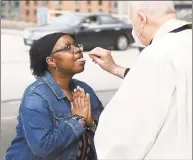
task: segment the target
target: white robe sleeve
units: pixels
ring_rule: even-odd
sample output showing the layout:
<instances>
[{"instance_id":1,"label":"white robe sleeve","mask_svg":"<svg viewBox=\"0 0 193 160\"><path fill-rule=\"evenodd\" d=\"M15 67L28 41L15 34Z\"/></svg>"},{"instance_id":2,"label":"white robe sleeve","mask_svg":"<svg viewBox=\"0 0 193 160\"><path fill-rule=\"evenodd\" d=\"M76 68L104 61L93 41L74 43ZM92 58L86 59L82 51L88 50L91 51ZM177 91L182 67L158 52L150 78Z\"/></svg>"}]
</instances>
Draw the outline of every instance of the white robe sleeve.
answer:
<instances>
[{"instance_id":1,"label":"white robe sleeve","mask_svg":"<svg viewBox=\"0 0 193 160\"><path fill-rule=\"evenodd\" d=\"M120 88L116 94L105 108L99 120L99 124L94 138L95 142L96 149L99 160L105 159L143 159L146 155L152 146L156 139L167 115L169 111L169 107L175 88L175 76L174 78L175 71L170 62L162 62L158 60L150 61L146 57L136 65L127 75L123 83Z\"/></svg>"}]
</instances>

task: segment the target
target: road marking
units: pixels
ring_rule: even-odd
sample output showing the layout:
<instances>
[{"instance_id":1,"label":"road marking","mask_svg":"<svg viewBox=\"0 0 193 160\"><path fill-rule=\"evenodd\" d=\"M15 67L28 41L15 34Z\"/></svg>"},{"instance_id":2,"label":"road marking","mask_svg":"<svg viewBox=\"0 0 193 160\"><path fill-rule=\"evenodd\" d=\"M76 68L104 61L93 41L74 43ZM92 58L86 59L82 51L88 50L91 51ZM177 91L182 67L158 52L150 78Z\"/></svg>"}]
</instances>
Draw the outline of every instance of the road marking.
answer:
<instances>
[{"instance_id":1,"label":"road marking","mask_svg":"<svg viewBox=\"0 0 193 160\"><path fill-rule=\"evenodd\" d=\"M17 118L17 116L12 116L8 117L1 117L1 120L9 120Z\"/></svg>"}]
</instances>

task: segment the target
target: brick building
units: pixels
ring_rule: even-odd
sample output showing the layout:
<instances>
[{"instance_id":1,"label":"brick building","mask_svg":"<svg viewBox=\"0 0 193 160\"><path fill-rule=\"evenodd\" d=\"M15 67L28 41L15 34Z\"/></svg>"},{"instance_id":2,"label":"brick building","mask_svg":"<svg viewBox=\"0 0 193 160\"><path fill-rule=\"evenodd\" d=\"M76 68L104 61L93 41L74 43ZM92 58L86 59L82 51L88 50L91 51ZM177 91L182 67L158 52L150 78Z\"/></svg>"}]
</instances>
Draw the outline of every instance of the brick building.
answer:
<instances>
[{"instance_id":1,"label":"brick building","mask_svg":"<svg viewBox=\"0 0 193 160\"><path fill-rule=\"evenodd\" d=\"M111 5L110 1L101 1L103 0L93 1L88 0L86 1L65 1L59 0L57 1L20 1L20 11L21 19L22 21L31 22L37 22L37 8L46 7L50 10L68 11L83 12L99 12L110 13L111 11Z\"/></svg>"},{"instance_id":2,"label":"brick building","mask_svg":"<svg viewBox=\"0 0 193 160\"><path fill-rule=\"evenodd\" d=\"M1 19L13 20L20 21L33 22L37 22L37 8L45 7L49 9L50 10L67 11L86 12L100 12L111 13L115 14L124 15L126 19L129 19L129 1L107 1L97 0L93 1L89 0L85 1L77 0L71 1L57 0L53 1L37 0L30 1L26 0L22 1L15 0L9 1L5 0L1 0ZM174 1L174 4L178 14L180 18L188 14L192 14L192 1Z\"/></svg>"},{"instance_id":3,"label":"brick building","mask_svg":"<svg viewBox=\"0 0 193 160\"><path fill-rule=\"evenodd\" d=\"M1 18L3 19L16 20L16 21L20 20L20 13L19 15L20 11L20 2L18 1L9 1L1 0Z\"/></svg>"}]
</instances>

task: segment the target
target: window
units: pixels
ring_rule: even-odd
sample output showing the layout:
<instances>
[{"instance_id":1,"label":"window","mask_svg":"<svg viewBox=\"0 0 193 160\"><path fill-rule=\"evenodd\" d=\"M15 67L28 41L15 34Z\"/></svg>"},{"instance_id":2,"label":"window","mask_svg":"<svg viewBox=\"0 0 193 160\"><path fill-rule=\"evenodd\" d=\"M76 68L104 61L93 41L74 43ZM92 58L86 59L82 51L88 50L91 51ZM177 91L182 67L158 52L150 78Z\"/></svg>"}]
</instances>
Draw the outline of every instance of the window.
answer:
<instances>
[{"instance_id":1,"label":"window","mask_svg":"<svg viewBox=\"0 0 193 160\"><path fill-rule=\"evenodd\" d=\"M74 26L78 24L83 20L84 20L85 15L80 14L66 13L67 14L62 14L62 15L56 18L55 18L48 23L51 24L56 24L60 25L61 23L61 25L68 24L72 24L70 25Z\"/></svg>"},{"instance_id":2,"label":"window","mask_svg":"<svg viewBox=\"0 0 193 160\"><path fill-rule=\"evenodd\" d=\"M36 6L38 5L38 1L36 0L34 2L35 7Z\"/></svg>"},{"instance_id":3,"label":"window","mask_svg":"<svg viewBox=\"0 0 193 160\"><path fill-rule=\"evenodd\" d=\"M26 16L29 16L30 13L28 9L26 11Z\"/></svg>"},{"instance_id":4,"label":"window","mask_svg":"<svg viewBox=\"0 0 193 160\"><path fill-rule=\"evenodd\" d=\"M98 3L100 5L102 5L102 0L99 0Z\"/></svg>"},{"instance_id":5,"label":"window","mask_svg":"<svg viewBox=\"0 0 193 160\"><path fill-rule=\"evenodd\" d=\"M80 10L78 9L76 9L75 12L80 12Z\"/></svg>"},{"instance_id":6,"label":"window","mask_svg":"<svg viewBox=\"0 0 193 160\"><path fill-rule=\"evenodd\" d=\"M34 16L36 16L37 12L36 8L34 11Z\"/></svg>"},{"instance_id":7,"label":"window","mask_svg":"<svg viewBox=\"0 0 193 160\"><path fill-rule=\"evenodd\" d=\"M42 1L44 6L48 5L48 1L44 0L45 1Z\"/></svg>"},{"instance_id":8,"label":"window","mask_svg":"<svg viewBox=\"0 0 193 160\"><path fill-rule=\"evenodd\" d=\"M90 5L91 5L92 0L91 2L91 0L87 0L87 4Z\"/></svg>"},{"instance_id":9,"label":"window","mask_svg":"<svg viewBox=\"0 0 193 160\"><path fill-rule=\"evenodd\" d=\"M90 25L98 25L99 24L98 17L94 16L89 16L91 17L86 18L83 23L88 23Z\"/></svg>"},{"instance_id":10,"label":"window","mask_svg":"<svg viewBox=\"0 0 193 160\"><path fill-rule=\"evenodd\" d=\"M19 7L19 1L15 1L15 5L14 3L15 7Z\"/></svg>"},{"instance_id":11,"label":"window","mask_svg":"<svg viewBox=\"0 0 193 160\"><path fill-rule=\"evenodd\" d=\"M1 6L4 7L6 2L5 1L1 1Z\"/></svg>"},{"instance_id":12,"label":"window","mask_svg":"<svg viewBox=\"0 0 193 160\"><path fill-rule=\"evenodd\" d=\"M78 7L80 5L80 1L79 0L75 0L75 3Z\"/></svg>"},{"instance_id":13,"label":"window","mask_svg":"<svg viewBox=\"0 0 193 160\"><path fill-rule=\"evenodd\" d=\"M113 17L107 16L101 16L100 19L102 24L115 24L117 22Z\"/></svg>"},{"instance_id":14,"label":"window","mask_svg":"<svg viewBox=\"0 0 193 160\"><path fill-rule=\"evenodd\" d=\"M118 4L115 0L114 2L114 8L117 8L118 6Z\"/></svg>"},{"instance_id":15,"label":"window","mask_svg":"<svg viewBox=\"0 0 193 160\"><path fill-rule=\"evenodd\" d=\"M58 17L62 15L61 13L55 13L55 17Z\"/></svg>"},{"instance_id":16,"label":"window","mask_svg":"<svg viewBox=\"0 0 193 160\"><path fill-rule=\"evenodd\" d=\"M30 2L27 0L26 2L26 6L29 6Z\"/></svg>"},{"instance_id":17,"label":"window","mask_svg":"<svg viewBox=\"0 0 193 160\"><path fill-rule=\"evenodd\" d=\"M60 0L56 0L56 4L59 5L63 4L62 3L62 1Z\"/></svg>"}]
</instances>

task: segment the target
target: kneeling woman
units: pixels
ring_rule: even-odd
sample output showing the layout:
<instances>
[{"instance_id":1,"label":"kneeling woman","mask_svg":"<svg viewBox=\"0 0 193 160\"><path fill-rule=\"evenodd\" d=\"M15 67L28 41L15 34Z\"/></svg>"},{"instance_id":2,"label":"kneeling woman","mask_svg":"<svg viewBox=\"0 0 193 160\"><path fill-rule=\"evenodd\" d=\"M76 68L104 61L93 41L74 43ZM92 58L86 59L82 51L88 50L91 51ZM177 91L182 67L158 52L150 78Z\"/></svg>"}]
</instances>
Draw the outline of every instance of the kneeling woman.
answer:
<instances>
[{"instance_id":1,"label":"kneeling woman","mask_svg":"<svg viewBox=\"0 0 193 160\"><path fill-rule=\"evenodd\" d=\"M71 78L75 75L83 71L85 62L83 58L82 49L82 45L76 43L73 36L60 32L47 35L35 42L30 50L30 67L34 76L38 79L25 90L21 103L19 111L18 122L16 129L16 136L7 150L5 157L6 160L83 160L81 159L93 160L97 159L93 139L100 113L102 112L103 108L101 103L91 87L90 87L85 83Z\"/></svg>"}]
</instances>

